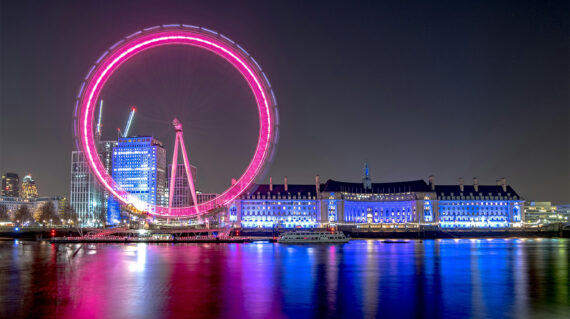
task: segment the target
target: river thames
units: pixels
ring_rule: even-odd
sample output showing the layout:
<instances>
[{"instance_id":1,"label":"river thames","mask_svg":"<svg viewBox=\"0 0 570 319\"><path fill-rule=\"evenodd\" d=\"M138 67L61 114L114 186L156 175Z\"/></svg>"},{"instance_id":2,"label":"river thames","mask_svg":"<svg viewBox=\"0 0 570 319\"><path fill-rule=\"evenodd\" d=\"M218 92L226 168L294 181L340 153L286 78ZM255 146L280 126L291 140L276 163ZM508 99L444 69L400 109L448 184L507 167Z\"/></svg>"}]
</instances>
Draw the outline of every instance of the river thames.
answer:
<instances>
[{"instance_id":1,"label":"river thames","mask_svg":"<svg viewBox=\"0 0 570 319\"><path fill-rule=\"evenodd\" d=\"M0 241L0 317L61 318L329 318L570 318L570 239L452 239L388 243L377 240L354 240L347 244L288 245L268 243L232 244L83 244L57 245L42 241Z\"/></svg>"}]
</instances>

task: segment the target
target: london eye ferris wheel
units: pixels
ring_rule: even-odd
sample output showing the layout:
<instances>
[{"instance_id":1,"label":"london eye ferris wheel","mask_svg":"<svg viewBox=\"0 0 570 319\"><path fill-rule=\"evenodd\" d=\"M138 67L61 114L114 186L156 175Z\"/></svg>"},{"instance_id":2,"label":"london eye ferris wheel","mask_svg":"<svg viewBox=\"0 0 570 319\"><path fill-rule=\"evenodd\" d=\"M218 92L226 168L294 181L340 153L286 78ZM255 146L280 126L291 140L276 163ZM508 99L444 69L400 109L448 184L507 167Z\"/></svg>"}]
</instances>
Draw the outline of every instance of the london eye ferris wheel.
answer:
<instances>
[{"instance_id":1,"label":"london eye ferris wheel","mask_svg":"<svg viewBox=\"0 0 570 319\"><path fill-rule=\"evenodd\" d=\"M155 217L191 217L200 216L224 207L253 186L257 177L261 175L272 158L278 138L279 121L275 96L267 77L259 65L247 51L226 36L206 28L181 24L169 24L140 30L120 40L103 53L87 73L77 95L74 113L74 132L77 148L81 150L90 169L100 185L120 203ZM129 192L116 182L106 169L98 155L94 129L95 109L100 94L111 76L125 63L142 52L164 46L190 46L213 53L227 61L241 76L246 81L255 101L259 123L256 147L245 170L229 187L211 199L201 203L196 200L196 191L183 138L183 125L177 118L173 119L175 146L172 164L169 205L155 205L151 211L144 211L148 204L137 196ZM176 172L175 167L179 150L181 151L185 169L193 200L190 206L172 207L172 196Z\"/></svg>"}]
</instances>

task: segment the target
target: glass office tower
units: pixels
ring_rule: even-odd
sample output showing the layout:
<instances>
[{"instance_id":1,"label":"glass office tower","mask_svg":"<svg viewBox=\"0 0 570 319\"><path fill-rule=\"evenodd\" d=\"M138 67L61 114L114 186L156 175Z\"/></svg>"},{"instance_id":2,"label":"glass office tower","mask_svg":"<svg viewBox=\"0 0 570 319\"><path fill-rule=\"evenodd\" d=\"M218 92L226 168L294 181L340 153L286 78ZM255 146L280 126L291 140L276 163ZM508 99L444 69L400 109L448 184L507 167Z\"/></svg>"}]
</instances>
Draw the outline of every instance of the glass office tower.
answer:
<instances>
[{"instance_id":1,"label":"glass office tower","mask_svg":"<svg viewBox=\"0 0 570 319\"><path fill-rule=\"evenodd\" d=\"M112 175L113 179L117 184L119 189L126 191L146 203L145 207L141 209L148 212L155 212L156 205L160 205L165 203L166 195L166 152L161 142L151 137L127 137L118 139L118 145L112 149ZM121 209L119 203L111 197L108 206L108 223L113 224L120 223L121 217Z\"/></svg>"}]
</instances>

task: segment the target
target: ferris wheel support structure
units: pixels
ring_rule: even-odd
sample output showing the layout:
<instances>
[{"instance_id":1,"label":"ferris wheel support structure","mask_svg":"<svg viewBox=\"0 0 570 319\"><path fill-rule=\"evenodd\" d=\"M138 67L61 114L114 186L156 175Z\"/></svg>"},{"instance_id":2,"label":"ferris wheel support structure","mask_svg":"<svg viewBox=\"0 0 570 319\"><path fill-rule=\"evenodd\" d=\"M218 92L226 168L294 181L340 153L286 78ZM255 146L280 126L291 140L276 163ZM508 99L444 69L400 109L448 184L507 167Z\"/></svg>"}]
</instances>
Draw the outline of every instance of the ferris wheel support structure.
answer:
<instances>
[{"instance_id":1,"label":"ferris wheel support structure","mask_svg":"<svg viewBox=\"0 0 570 319\"><path fill-rule=\"evenodd\" d=\"M194 205L194 206L199 216L199 211L197 197L195 187L194 180L189 162L188 157L183 138L183 131L181 122L176 118L175 118L172 123L176 131L175 143L174 150L173 158L171 168L171 178L169 188L169 203L168 201L169 214L172 214L173 200L178 162L178 158L179 145L180 145L183 158L183 161L187 179L190 189Z\"/></svg>"}]
</instances>

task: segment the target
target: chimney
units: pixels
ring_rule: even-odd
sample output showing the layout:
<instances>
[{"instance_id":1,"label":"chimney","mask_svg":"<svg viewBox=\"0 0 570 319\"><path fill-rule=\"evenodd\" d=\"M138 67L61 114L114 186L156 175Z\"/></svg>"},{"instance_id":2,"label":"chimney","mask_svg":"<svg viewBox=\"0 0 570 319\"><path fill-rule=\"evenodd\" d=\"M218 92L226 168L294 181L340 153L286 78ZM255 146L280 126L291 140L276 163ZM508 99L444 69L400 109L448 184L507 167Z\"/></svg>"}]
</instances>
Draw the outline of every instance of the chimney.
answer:
<instances>
[{"instance_id":1,"label":"chimney","mask_svg":"<svg viewBox=\"0 0 570 319\"><path fill-rule=\"evenodd\" d=\"M271 193L273 190L272 176L271 178L270 176L269 183L269 189Z\"/></svg>"},{"instance_id":2,"label":"chimney","mask_svg":"<svg viewBox=\"0 0 570 319\"><path fill-rule=\"evenodd\" d=\"M477 177L474 177L473 180L473 184L475 192L478 192L478 181Z\"/></svg>"},{"instance_id":3,"label":"chimney","mask_svg":"<svg viewBox=\"0 0 570 319\"><path fill-rule=\"evenodd\" d=\"M459 182L460 192L464 192L464 181L462 177L459 177L459 181L458 179Z\"/></svg>"},{"instance_id":4,"label":"chimney","mask_svg":"<svg viewBox=\"0 0 570 319\"><path fill-rule=\"evenodd\" d=\"M320 195L320 176L317 174L315 177L315 183L317 199L319 199Z\"/></svg>"},{"instance_id":5,"label":"chimney","mask_svg":"<svg viewBox=\"0 0 570 319\"><path fill-rule=\"evenodd\" d=\"M428 179L429 179L429 184L432 191L436 190L435 189L434 179L434 175L430 175Z\"/></svg>"},{"instance_id":6,"label":"chimney","mask_svg":"<svg viewBox=\"0 0 570 319\"><path fill-rule=\"evenodd\" d=\"M286 193L288 190L288 179L286 175L284 178L284 189Z\"/></svg>"},{"instance_id":7,"label":"chimney","mask_svg":"<svg viewBox=\"0 0 570 319\"><path fill-rule=\"evenodd\" d=\"M506 192L507 190L507 186L506 179L507 178L503 177L500 179L503 192Z\"/></svg>"}]
</instances>

